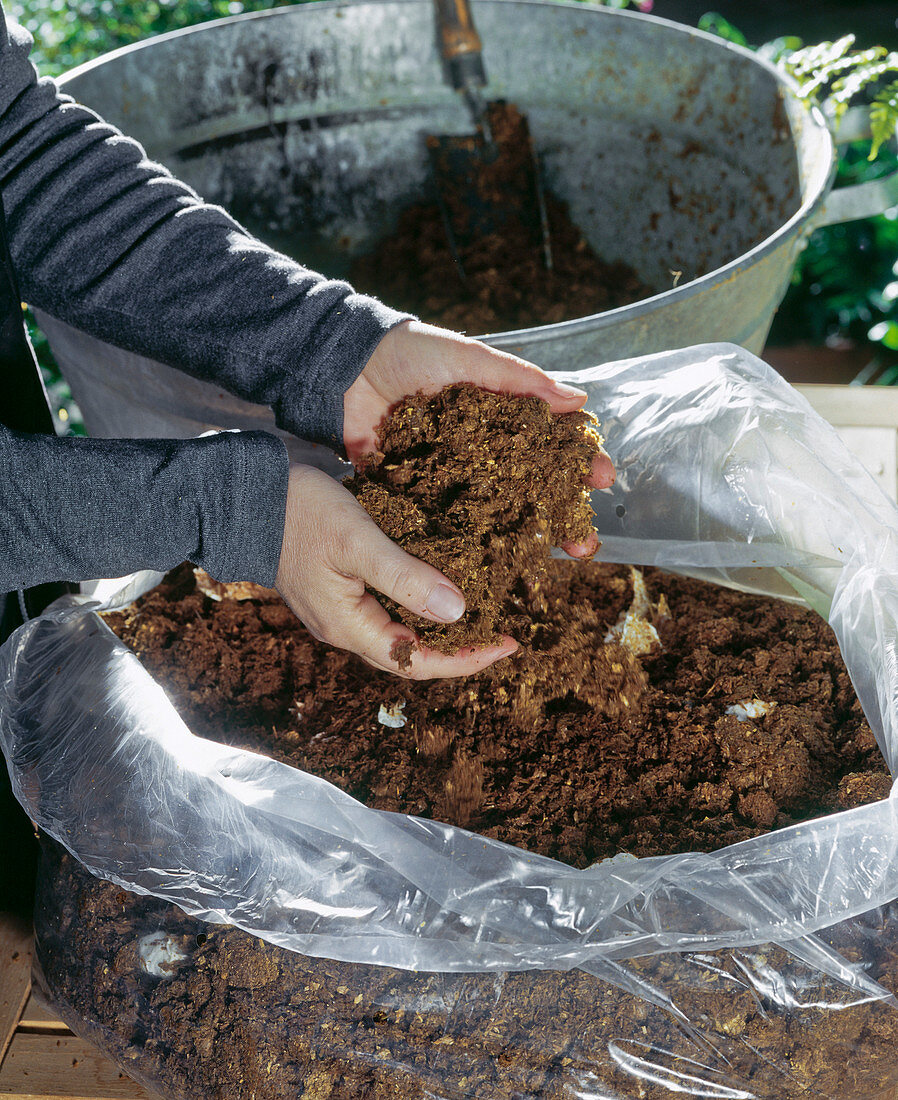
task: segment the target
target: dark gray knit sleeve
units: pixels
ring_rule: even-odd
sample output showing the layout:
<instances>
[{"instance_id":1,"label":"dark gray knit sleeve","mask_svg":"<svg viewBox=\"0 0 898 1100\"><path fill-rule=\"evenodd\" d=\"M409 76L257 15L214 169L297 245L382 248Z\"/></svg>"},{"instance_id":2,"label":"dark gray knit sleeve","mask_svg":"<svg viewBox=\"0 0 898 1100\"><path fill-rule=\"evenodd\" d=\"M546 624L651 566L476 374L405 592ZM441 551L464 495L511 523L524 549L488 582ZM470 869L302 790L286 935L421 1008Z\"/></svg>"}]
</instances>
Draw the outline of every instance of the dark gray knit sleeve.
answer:
<instances>
[{"instance_id":1,"label":"dark gray knit sleeve","mask_svg":"<svg viewBox=\"0 0 898 1100\"><path fill-rule=\"evenodd\" d=\"M51 80L39 80L28 58L31 36L0 18L0 188L6 209L11 249L26 301L96 337L215 382L244 398L273 408L279 426L302 437L340 448L342 441L343 396L386 331L408 317L356 292L347 283L318 275L256 241L219 208L207 204L158 165L148 161L141 147L59 92Z\"/></svg>"},{"instance_id":2,"label":"dark gray knit sleeve","mask_svg":"<svg viewBox=\"0 0 898 1100\"><path fill-rule=\"evenodd\" d=\"M274 585L281 550L287 489L288 463L283 442L265 432L224 432L189 440L100 440L32 435L13 432L0 425L0 484L3 488L0 516L0 592L60 579L75 581L124 575L138 569L166 570L188 559L221 581L252 580L267 586Z\"/></svg>"}]
</instances>

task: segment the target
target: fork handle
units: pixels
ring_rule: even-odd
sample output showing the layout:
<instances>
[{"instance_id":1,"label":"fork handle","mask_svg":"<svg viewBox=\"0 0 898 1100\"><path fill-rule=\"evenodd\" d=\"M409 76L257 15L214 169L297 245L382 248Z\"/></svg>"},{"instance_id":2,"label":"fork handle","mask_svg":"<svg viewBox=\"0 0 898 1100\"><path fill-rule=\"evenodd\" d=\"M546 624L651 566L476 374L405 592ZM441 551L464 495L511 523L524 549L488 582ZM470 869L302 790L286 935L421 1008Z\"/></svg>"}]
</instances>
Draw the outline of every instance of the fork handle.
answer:
<instances>
[{"instance_id":1,"label":"fork handle","mask_svg":"<svg viewBox=\"0 0 898 1100\"><path fill-rule=\"evenodd\" d=\"M482 43L474 25L468 0L434 0L435 4L440 54L447 67L452 86L457 90L469 89L473 85L481 87L486 86L486 75L482 57Z\"/></svg>"}]
</instances>

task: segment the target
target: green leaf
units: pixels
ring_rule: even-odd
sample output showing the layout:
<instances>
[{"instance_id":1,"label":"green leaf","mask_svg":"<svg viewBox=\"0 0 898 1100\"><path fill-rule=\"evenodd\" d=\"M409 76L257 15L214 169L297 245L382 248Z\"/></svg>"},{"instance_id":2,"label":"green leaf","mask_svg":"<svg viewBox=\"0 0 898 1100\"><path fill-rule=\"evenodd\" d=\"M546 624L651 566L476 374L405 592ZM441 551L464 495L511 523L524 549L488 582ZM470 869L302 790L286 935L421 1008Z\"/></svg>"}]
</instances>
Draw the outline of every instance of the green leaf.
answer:
<instances>
[{"instance_id":1,"label":"green leaf","mask_svg":"<svg viewBox=\"0 0 898 1100\"><path fill-rule=\"evenodd\" d=\"M699 19L698 29L714 34L727 41L745 47L749 46L747 40L743 33L720 14L715 12L708 12Z\"/></svg>"},{"instance_id":2,"label":"green leaf","mask_svg":"<svg viewBox=\"0 0 898 1100\"><path fill-rule=\"evenodd\" d=\"M890 350L898 350L898 321L888 320L879 323L869 330L868 337L871 341L882 344L882 346Z\"/></svg>"},{"instance_id":3,"label":"green leaf","mask_svg":"<svg viewBox=\"0 0 898 1100\"><path fill-rule=\"evenodd\" d=\"M833 81L830 100L839 106L846 106L863 88L877 80L890 71L898 72L898 53L887 53L881 46L858 53L856 67L851 71Z\"/></svg>"},{"instance_id":4,"label":"green leaf","mask_svg":"<svg viewBox=\"0 0 898 1100\"><path fill-rule=\"evenodd\" d=\"M869 160L875 160L883 144L893 136L898 126L898 81L894 81L878 92L871 105L870 114L872 141Z\"/></svg>"},{"instance_id":5,"label":"green leaf","mask_svg":"<svg viewBox=\"0 0 898 1100\"><path fill-rule=\"evenodd\" d=\"M898 72L898 52L890 52L882 45L863 50L851 50L855 37L847 34L834 43L827 42L790 53L782 52L776 64L799 83L799 97L809 105L819 105L837 122L844 114L851 101L870 85L879 81L889 73ZM885 141L891 136L898 121L898 84L893 83L875 97L871 110L872 141L869 160L875 159Z\"/></svg>"},{"instance_id":6,"label":"green leaf","mask_svg":"<svg viewBox=\"0 0 898 1100\"><path fill-rule=\"evenodd\" d=\"M825 42L796 51L788 58L788 68L792 75L799 79L804 76L829 67L846 54L854 44L855 36L850 34L842 37L835 42Z\"/></svg>"},{"instance_id":7,"label":"green leaf","mask_svg":"<svg viewBox=\"0 0 898 1100\"><path fill-rule=\"evenodd\" d=\"M778 64L782 67L786 67L782 64L803 48L803 40L793 35L787 35L776 38L761 45L757 51L758 55L765 60L773 64Z\"/></svg>"},{"instance_id":8,"label":"green leaf","mask_svg":"<svg viewBox=\"0 0 898 1100\"><path fill-rule=\"evenodd\" d=\"M855 85L846 100L851 98L872 78L862 75L873 69L876 64L880 64L887 51L882 47L877 46L864 51L858 51L836 59L816 72L811 79L802 85L802 94L805 98L815 95L818 89L832 83L831 93L845 87L846 82L851 82Z\"/></svg>"}]
</instances>

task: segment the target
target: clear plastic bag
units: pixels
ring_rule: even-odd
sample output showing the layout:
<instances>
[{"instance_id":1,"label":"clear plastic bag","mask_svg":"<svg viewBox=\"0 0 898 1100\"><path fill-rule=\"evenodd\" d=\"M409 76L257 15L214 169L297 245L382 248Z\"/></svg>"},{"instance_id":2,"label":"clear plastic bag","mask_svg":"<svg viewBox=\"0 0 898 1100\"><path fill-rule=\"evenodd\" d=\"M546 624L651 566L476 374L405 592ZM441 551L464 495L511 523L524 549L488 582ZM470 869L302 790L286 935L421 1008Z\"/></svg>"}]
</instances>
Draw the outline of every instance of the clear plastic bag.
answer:
<instances>
[{"instance_id":1,"label":"clear plastic bag","mask_svg":"<svg viewBox=\"0 0 898 1100\"><path fill-rule=\"evenodd\" d=\"M268 1027L252 1032L247 1013L234 1010L246 1091L213 1092L181 1082L173 1055L144 1077L166 1095L281 1096L270 1074L245 1051L267 1051L299 1074L284 1096L872 1097L898 1082L891 899L898 897L896 798L778 831L710 854L615 859L581 870L433 821L370 810L325 781L244 751L192 737L157 684L91 611L91 599L70 601L22 628L0 651L0 734L17 794L41 829L115 887L151 896L122 916L126 942L108 946L105 965L123 981L139 983L127 1040L115 1039L115 1025L106 1023L110 1049L140 1050L148 1065L165 1044L157 1032L164 1013L147 991L159 984L211 980L185 959L255 955L250 971L279 977L248 987L253 999L272 984ZM898 512L835 434L792 389L754 356L726 344L678 351L558 377L586 387L619 472L614 490L594 495L604 560L659 566L743 589L807 602L831 621L869 722L892 772L898 750ZM49 988L78 1019L103 1018L97 1001L80 1000L64 982L77 920L43 920L37 946ZM142 971L134 943L166 936L184 957L155 977ZM317 981L322 1011L285 1000L284 968L302 971L306 990ZM68 857L44 887L45 916L76 891ZM102 607L126 604L157 577L130 578ZM752 1004L763 1028L746 1031L744 1006ZM196 918L237 929L202 928L164 902ZM190 1082L201 1064L186 1058L183 1082ZM819 1030L825 1021L832 1039L824 1051Z\"/></svg>"}]
</instances>

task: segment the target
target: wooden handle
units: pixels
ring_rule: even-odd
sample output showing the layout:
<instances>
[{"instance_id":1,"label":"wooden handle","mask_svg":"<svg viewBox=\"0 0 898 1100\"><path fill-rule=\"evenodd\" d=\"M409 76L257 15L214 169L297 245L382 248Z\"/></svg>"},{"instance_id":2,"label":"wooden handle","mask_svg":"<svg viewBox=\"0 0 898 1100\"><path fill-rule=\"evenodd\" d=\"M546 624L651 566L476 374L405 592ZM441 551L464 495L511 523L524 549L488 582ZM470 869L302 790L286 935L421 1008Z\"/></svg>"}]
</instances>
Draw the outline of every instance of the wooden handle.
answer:
<instances>
[{"instance_id":1,"label":"wooden handle","mask_svg":"<svg viewBox=\"0 0 898 1100\"><path fill-rule=\"evenodd\" d=\"M468 0L435 0L439 42L441 56L448 66L454 87L458 89L465 87L472 81L484 86L486 79L482 58L482 43L474 25Z\"/></svg>"}]
</instances>

